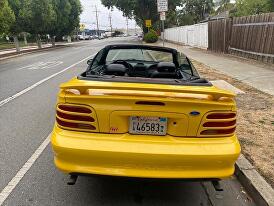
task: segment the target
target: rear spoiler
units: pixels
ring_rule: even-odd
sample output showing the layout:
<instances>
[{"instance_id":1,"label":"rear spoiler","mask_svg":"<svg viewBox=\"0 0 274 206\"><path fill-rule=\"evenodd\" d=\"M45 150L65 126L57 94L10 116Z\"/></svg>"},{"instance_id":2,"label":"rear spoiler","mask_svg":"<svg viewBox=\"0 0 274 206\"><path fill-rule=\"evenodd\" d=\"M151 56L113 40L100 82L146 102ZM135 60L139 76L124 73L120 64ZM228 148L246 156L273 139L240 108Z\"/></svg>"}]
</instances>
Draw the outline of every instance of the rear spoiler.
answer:
<instances>
[{"instance_id":1,"label":"rear spoiler","mask_svg":"<svg viewBox=\"0 0 274 206\"><path fill-rule=\"evenodd\" d=\"M237 95L229 91L220 89L214 86L207 87L195 86L187 86L165 85L150 84L128 83L109 82L91 81L86 81L74 79L66 83L61 84L60 87L64 92L65 90L68 94L75 95L91 95L96 96L107 95L141 97L139 96L150 97L156 97L179 98L189 98L206 99L218 101L222 98L233 98Z\"/></svg>"}]
</instances>

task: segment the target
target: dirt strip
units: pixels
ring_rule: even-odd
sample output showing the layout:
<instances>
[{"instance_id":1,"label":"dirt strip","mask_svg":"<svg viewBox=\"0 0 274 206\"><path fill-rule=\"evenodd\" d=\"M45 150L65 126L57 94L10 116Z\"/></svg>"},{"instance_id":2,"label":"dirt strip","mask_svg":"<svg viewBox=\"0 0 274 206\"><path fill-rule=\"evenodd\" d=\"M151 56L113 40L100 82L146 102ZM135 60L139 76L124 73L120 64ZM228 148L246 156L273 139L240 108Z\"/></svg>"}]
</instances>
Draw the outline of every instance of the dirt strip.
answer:
<instances>
[{"instance_id":1,"label":"dirt strip","mask_svg":"<svg viewBox=\"0 0 274 206\"><path fill-rule=\"evenodd\" d=\"M245 94L238 95L236 98L238 110L238 117L237 134L241 143L242 148L242 152L271 185L274 189L274 97L258 90L240 81L235 79L205 65L195 61L193 61L194 64L201 76L206 78L209 80L224 80L245 92Z\"/></svg>"}]
</instances>

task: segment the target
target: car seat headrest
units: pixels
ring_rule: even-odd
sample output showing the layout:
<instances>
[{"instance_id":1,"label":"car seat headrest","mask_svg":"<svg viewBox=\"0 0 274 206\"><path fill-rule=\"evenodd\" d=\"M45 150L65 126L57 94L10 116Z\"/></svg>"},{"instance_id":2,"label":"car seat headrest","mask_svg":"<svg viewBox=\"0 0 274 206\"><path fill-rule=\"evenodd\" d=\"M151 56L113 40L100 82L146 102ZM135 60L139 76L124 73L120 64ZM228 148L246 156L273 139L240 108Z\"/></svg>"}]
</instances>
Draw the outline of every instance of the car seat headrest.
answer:
<instances>
[{"instance_id":1,"label":"car seat headrest","mask_svg":"<svg viewBox=\"0 0 274 206\"><path fill-rule=\"evenodd\" d=\"M171 62L161 62L157 64L157 68L158 72L175 72L176 68L175 64Z\"/></svg>"},{"instance_id":2,"label":"car seat headrest","mask_svg":"<svg viewBox=\"0 0 274 206\"><path fill-rule=\"evenodd\" d=\"M127 69L124 65L120 64L110 64L106 66L105 69L104 74L107 75L123 76L124 76L127 70Z\"/></svg>"}]
</instances>

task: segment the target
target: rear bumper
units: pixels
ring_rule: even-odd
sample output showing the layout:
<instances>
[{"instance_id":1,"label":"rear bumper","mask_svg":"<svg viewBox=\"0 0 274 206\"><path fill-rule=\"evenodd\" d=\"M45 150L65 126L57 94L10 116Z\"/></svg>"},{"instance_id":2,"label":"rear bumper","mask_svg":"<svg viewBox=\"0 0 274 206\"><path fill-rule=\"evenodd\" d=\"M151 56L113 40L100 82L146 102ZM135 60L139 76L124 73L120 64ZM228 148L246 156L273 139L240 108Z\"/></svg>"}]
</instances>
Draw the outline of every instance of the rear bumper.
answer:
<instances>
[{"instance_id":1,"label":"rear bumper","mask_svg":"<svg viewBox=\"0 0 274 206\"><path fill-rule=\"evenodd\" d=\"M240 153L240 146L236 136L220 138L176 138L169 136L162 137L150 136L143 136L124 134L110 134L88 133L68 131L55 127L52 136L51 141L54 153L54 161L57 168L66 173L98 174L103 175L151 178L210 178L225 178L231 176L234 172L234 164Z\"/></svg>"}]
</instances>

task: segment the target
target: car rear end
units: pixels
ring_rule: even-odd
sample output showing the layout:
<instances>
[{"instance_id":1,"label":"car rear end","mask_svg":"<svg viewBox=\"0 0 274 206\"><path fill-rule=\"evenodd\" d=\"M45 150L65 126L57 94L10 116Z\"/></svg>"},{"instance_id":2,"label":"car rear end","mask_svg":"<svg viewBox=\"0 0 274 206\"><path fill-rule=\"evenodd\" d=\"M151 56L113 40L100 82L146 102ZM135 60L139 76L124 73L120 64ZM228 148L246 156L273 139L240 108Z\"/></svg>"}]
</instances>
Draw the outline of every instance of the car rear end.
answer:
<instances>
[{"instance_id":1,"label":"car rear end","mask_svg":"<svg viewBox=\"0 0 274 206\"><path fill-rule=\"evenodd\" d=\"M134 177L157 178L188 178L218 179L231 176L234 171L234 164L240 153L240 146L235 134L236 124L236 108L233 94L212 86L187 86L155 84L106 82L80 80L75 78L67 83L61 85L56 111L56 122L51 140L54 152L55 165L63 172L71 174L93 174Z\"/></svg>"}]
</instances>

